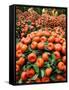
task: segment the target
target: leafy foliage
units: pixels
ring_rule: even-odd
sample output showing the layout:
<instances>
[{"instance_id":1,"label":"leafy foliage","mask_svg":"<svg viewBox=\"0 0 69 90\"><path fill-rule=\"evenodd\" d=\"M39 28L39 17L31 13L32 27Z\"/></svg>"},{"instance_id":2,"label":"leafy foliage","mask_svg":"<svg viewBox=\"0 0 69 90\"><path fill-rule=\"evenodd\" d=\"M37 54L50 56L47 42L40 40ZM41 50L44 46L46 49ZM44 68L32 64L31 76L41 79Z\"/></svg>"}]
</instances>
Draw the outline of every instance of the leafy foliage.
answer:
<instances>
[{"instance_id":1,"label":"leafy foliage","mask_svg":"<svg viewBox=\"0 0 69 90\"><path fill-rule=\"evenodd\" d=\"M16 38L16 44L20 41L18 40L20 39Z\"/></svg>"}]
</instances>

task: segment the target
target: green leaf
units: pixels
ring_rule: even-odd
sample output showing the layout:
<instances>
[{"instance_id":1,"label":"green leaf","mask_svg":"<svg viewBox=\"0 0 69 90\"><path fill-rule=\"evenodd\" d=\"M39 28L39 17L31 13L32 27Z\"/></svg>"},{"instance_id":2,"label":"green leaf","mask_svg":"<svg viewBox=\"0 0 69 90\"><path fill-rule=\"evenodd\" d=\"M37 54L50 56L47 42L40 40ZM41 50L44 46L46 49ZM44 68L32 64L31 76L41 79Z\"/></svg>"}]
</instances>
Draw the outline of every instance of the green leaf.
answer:
<instances>
[{"instance_id":1,"label":"green leaf","mask_svg":"<svg viewBox=\"0 0 69 90\"><path fill-rule=\"evenodd\" d=\"M34 63L33 67L36 73L39 74L39 69L37 65L35 64Z\"/></svg>"},{"instance_id":2,"label":"green leaf","mask_svg":"<svg viewBox=\"0 0 69 90\"><path fill-rule=\"evenodd\" d=\"M55 54L54 56L53 52L49 58L49 62L53 70L57 69L56 68L56 65L57 63L55 59Z\"/></svg>"},{"instance_id":3,"label":"green leaf","mask_svg":"<svg viewBox=\"0 0 69 90\"><path fill-rule=\"evenodd\" d=\"M43 44L48 45L48 41L47 41Z\"/></svg>"},{"instance_id":4,"label":"green leaf","mask_svg":"<svg viewBox=\"0 0 69 90\"><path fill-rule=\"evenodd\" d=\"M52 81L56 81L55 76L56 75L51 75L50 78Z\"/></svg>"},{"instance_id":5,"label":"green leaf","mask_svg":"<svg viewBox=\"0 0 69 90\"><path fill-rule=\"evenodd\" d=\"M62 73L63 72L58 69L55 69L55 72L59 74L60 74Z\"/></svg>"},{"instance_id":6,"label":"green leaf","mask_svg":"<svg viewBox=\"0 0 69 90\"><path fill-rule=\"evenodd\" d=\"M56 61L57 63L62 61L62 59L59 59Z\"/></svg>"},{"instance_id":7,"label":"green leaf","mask_svg":"<svg viewBox=\"0 0 69 90\"><path fill-rule=\"evenodd\" d=\"M32 52L29 48L28 50L25 51L24 55L26 56Z\"/></svg>"},{"instance_id":8,"label":"green leaf","mask_svg":"<svg viewBox=\"0 0 69 90\"><path fill-rule=\"evenodd\" d=\"M45 62L44 64L44 68L49 68L50 67L50 63L49 62Z\"/></svg>"},{"instance_id":9,"label":"green leaf","mask_svg":"<svg viewBox=\"0 0 69 90\"><path fill-rule=\"evenodd\" d=\"M42 69L40 70L41 72L41 77L44 77L45 73L46 72Z\"/></svg>"},{"instance_id":10,"label":"green leaf","mask_svg":"<svg viewBox=\"0 0 69 90\"><path fill-rule=\"evenodd\" d=\"M55 56L56 55L52 54L52 58L53 62L55 60Z\"/></svg>"},{"instance_id":11,"label":"green leaf","mask_svg":"<svg viewBox=\"0 0 69 90\"><path fill-rule=\"evenodd\" d=\"M16 44L20 41L18 40L20 39L16 38Z\"/></svg>"},{"instance_id":12,"label":"green leaf","mask_svg":"<svg viewBox=\"0 0 69 90\"><path fill-rule=\"evenodd\" d=\"M16 23L18 21L18 17L16 15Z\"/></svg>"},{"instance_id":13,"label":"green leaf","mask_svg":"<svg viewBox=\"0 0 69 90\"><path fill-rule=\"evenodd\" d=\"M26 22L29 24L27 25L31 25L31 21Z\"/></svg>"},{"instance_id":14,"label":"green leaf","mask_svg":"<svg viewBox=\"0 0 69 90\"><path fill-rule=\"evenodd\" d=\"M22 68L22 70L26 71L24 70L26 70L26 66L25 64Z\"/></svg>"},{"instance_id":15,"label":"green leaf","mask_svg":"<svg viewBox=\"0 0 69 90\"><path fill-rule=\"evenodd\" d=\"M38 54L38 56L42 54L42 51L38 50L33 50L34 54L35 52L37 56Z\"/></svg>"},{"instance_id":16,"label":"green leaf","mask_svg":"<svg viewBox=\"0 0 69 90\"><path fill-rule=\"evenodd\" d=\"M55 54L54 56L53 52L49 58L49 61L51 65L53 65L55 61Z\"/></svg>"},{"instance_id":17,"label":"green leaf","mask_svg":"<svg viewBox=\"0 0 69 90\"><path fill-rule=\"evenodd\" d=\"M24 65L22 69L25 70L30 69L32 66L32 64L27 64L25 65Z\"/></svg>"},{"instance_id":18,"label":"green leaf","mask_svg":"<svg viewBox=\"0 0 69 90\"><path fill-rule=\"evenodd\" d=\"M29 28L27 32L26 34L32 33L31 32L31 30Z\"/></svg>"},{"instance_id":19,"label":"green leaf","mask_svg":"<svg viewBox=\"0 0 69 90\"><path fill-rule=\"evenodd\" d=\"M27 66L27 70L28 69L32 67L32 64L28 64Z\"/></svg>"},{"instance_id":20,"label":"green leaf","mask_svg":"<svg viewBox=\"0 0 69 90\"><path fill-rule=\"evenodd\" d=\"M17 25L16 27L16 31L18 31L20 29Z\"/></svg>"}]
</instances>

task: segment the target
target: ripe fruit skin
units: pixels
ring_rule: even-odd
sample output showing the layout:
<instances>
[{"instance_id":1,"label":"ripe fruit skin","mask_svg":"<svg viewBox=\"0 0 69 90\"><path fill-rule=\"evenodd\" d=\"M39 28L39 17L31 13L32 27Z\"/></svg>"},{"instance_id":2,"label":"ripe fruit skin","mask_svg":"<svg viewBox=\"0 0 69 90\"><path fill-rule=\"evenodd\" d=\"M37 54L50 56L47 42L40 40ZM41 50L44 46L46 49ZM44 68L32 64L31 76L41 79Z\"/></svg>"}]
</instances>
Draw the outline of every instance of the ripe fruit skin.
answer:
<instances>
[{"instance_id":1,"label":"ripe fruit skin","mask_svg":"<svg viewBox=\"0 0 69 90\"><path fill-rule=\"evenodd\" d=\"M49 50L53 50L54 48L54 44L52 43L48 43L48 48Z\"/></svg>"},{"instance_id":2,"label":"ripe fruit skin","mask_svg":"<svg viewBox=\"0 0 69 90\"><path fill-rule=\"evenodd\" d=\"M37 36L33 38L33 41L38 42L40 41L40 37Z\"/></svg>"},{"instance_id":3,"label":"ripe fruit skin","mask_svg":"<svg viewBox=\"0 0 69 90\"><path fill-rule=\"evenodd\" d=\"M64 70L64 66L65 66L63 62L59 62L57 66L59 70Z\"/></svg>"},{"instance_id":4,"label":"ripe fruit skin","mask_svg":"<svg viewBox=\"0 0 69 90\"><path fill-rule=\"evenodd\" d=\"M59 81L65 81L65 78L61 75L57 74L59 75L56 75L56 80Z\"/></svg>"},{"instance_id":5,"label":"ripe fruit skin","mask_svg":"<svg viewBox=\"0 0 69 90\"><path fill-rule=\"evenodd\" d=\"M64 56L63 55L62 60L64 63L65 65L66 63L66 56Z\"/></svg>"},{"instance_id":6,"label":"ripe fruit skin","mask_svg":"<svg viewBox=\"0 0 69 90\"><path fill-rule=\"evenodd\" d=\"M25 61L26 60L22 57L21 56L17 62L16 60L16 64L20 65L24 65Z\"/></svg>"},{"instance_id":7,"label":"ripe fruit skin","mask_svg":"<svg viewBox=\"0 0 69 90\"><path fill-rule=\"evenodd\" d=\"M66 47L64 45L62 48L62 54L66 55Z\"/></svg>"},{"instance_id":8,"label":"ripe fruit skin","mask_svg":"<svg viewBox=\"0 0 69 90\"><path fill-rule=\"evenodd\" d=\"M55 51L54 53L56 60L61 58L60 53L61 52Z\"/></svg>"},{"instance_id":9,"label":"ripe fruit skin","mask_svg":"<svg viewBox=\"0 0 69 90\"><path fill-rule=\"evenodd\" d=\"M17 50L16 52L16 56L17 58L21 57L22 53L22 51L21 50Z\"/></svg>"},{"instance_id":10,"label":"ripe fruit skin","mask_svg":"<svg viewBox=\"0 0 69 90\"><path fill-rule=\"evenodd\" d=\"M48 38L48 42L54 42L54 38L55 37L51 36Z\"/></svg>"},{"instance_id":11,"label":"ripe fruit skin","mask_svg":"<svg viewBox=\"0 0 69 90\"><path fill-rule=\"evenodd\" d=\"M28 58L29 62L34 63L36 61L37 57L35 53L32 53L28 55Z\"/></svg>"},{"instance_id":12,"label":"ripe fruit skin","mask_svg":"<svg viewBox=\"0 0 69 90\"><path fill-rule=\"evenodd\" d=\"M26 71L23 71L21 75L21 79L23 80L27 80L27 78L28 76Z\"/></svg>"},{"instance_id":13,"label":"ripe fruit skin","mask_svg":"<svg viewBox=\"0 0 69 90\"><path fill-rule=\"evenodd\" d=\"M61 45L64 41L64 39L62 37L60 40Z\"/></svg>"},{"instance_id":14,"label":"ripe fruit skin","mask_svg":"<svg viewBox=\"0 0 69 90\"><path fill-rule=\"evenodd\" d=\"M47 53L43 53L42 56L42 57L44 61L48 61L48 54Z\"/></svg>"},{"instance_id":15,"label":"ripe fruit skin","mask_svg":"<svg viewBox=\"0 0 69 90\"><path fill-rule=\"evenodd\" d=\"M36 34L36 36L40 36L38 37L42 36L42 30L39 30Z\"/></svg>"},{"instance_id":16,"label":"ripe fruit skin","mask_svg":"<svg viewBox=\"0 0 69 90\"><path fill-rule=\"evenodd\" d=\"M47 40L48 39L44 36L43 35L40 39L41 42L46 42Z\"/></svg>"},{"instance_id":17,"label":"ripe fruit skin","mask_svg":"<svg viewBox=\"0 0 69 90\"><path fill-rule=\"evenodd\" d=\"M25 32L29 31L28 30L28 25L26 24L23 29L22 31Z\"/></svg>"},{"instance_id":18,"label":"ripe fruit skin","mask_svg":"<svg viewBox=\"0 0 69 90\"><path fill-rule=\"evenodd\" d=\"M55 40L56 43L59 43L60 42L60 38L56 37Z\"/></svg>"},{"instance_id":19,"label":"ripe fruit skin","mask_svg":"<svg viewBox=\"0 0 69 90\"><path fill-rule=\"evenodd\" d=\"M59 44L55 44L55 50L57 51L61 51L62 47L61 44L57 43Z\"/></svg>"},{"instance_id":20,"label":"ripe fruit skin","mask_svg":"<svg viewBox=\"0 0 69 90\"><path fill-rule=\"evenodd\" d=\"M20 42L18 44L17 42L16 49L17 50L21 50L23 44Z\"/></svg>"},{"instance_id":21,"label":"ripe fruit skin","mask_svg":"<svg viewBox=\"0 0 69 90\"><path fill-rule=\"evenodd\" d=\"M44 63L44 60L41 58L37 58L36 64L39 68L43 67Z\"/></svg>"},{"instance_id":22,"label":"ripe fruit skin","mask_svg":"<svg viewBox=\"0 0 69 90\"><path fill-rule=\"evenodd\" d=\"M32 49L36 49L37 45L37 42L34 41L31 43L31 47Z\"/></svg>"},{"instance_id":23,"label":"ripe fruit skin","mask_svg":"<svg viewBox=\"0 0 69 90\"><path fill-rule=\"evenodd\" d=\"M46 76L42 78L41 81L42 82L49 82L50 80L50 78Z\"/></svg>"},{"instance_id":24,"label":"ripe fruit skin","mask_svg":"<svg viewBox=\"0 0 69 90\"><path fill-rule=\"evenodd\" d=\"M44 49L44 43L43 42L39 42L37 46L39 50L40 48L40 50Z\"/></svg>"},{"instance_id":25,"label":"ripe fruit skin","mask_svg":"<svg viewBox=\"0 0 69 90\"><path fill-rule=\"evenodd\" d=\"M35 36L35 33L33 32L32 31L30 35L29 35L32 40Z\"/></svg>"},{"instance_id":26,"label":"ripe fruit skin","mask_svg":"<svg viewBox=\"0 0 69 90\"><path fill-rule=\"evenodd\" d=\"M35 74L35 73L34 69L30 68L32 69L27 70L28 77L30 78L34 76Z\"/></svg>"},{"instance_id":27,"label":"ripe fruit skin","mask_svg":"<svg viewBox=\"0 0 69 90\"><path fill-rule=\"evenodd\" d=\"M31 42L31 41L30 37L25 37L27 38L23 37L21 40L22 43L27 44Z\"/></svg>"},{"instance_id":28,"label":"ripe fruit skin","mask_svg":"<svg viewBox=\"0 0 69 90\"><path fill-rule=\"evenodd\" d=\"M45 71L46 76L50 76L52 72L52 68L50 67L51 68L47 68Z\"/></svg>"},{"instance_id":29,"label":"ripe fruit skin","mask_svg":"<svg viewBox=\"0 0 69 90\"><path fill-rule=\"evenodd\" d=\"M22 52L25 52L27 49L27 45L23 44L22 49L21 47Z\"/></svg>"},{"instance_id":30,"label":"ripe fruit skin","mask_svg":"<svg viewBox=\"0 0 69 90\"><path fill-rule=\"evenodd\" d=\"M50 36L50 32L48 31L43 31L43 34L48 37Z\"/></svg>"},{"instance_id":31,"label":"ripe fruit skin","mask_svg":"<svg viewBox=\"0 0 69 90\"><path fill-rule=\"evenodd\" d=\"M16 65L16 71L17 73L20 69L19 65Z\"/></svg>"},{"instance_id":32,"label":"ripe fruit skin","mask_svg":"<svg viewBox=\"0 0 69 90\"><path fill-rule=\"evenodd\" d=\"M41 82L40 78L38 78L34 81L37 83Z\"/></svg>"}]
</instances>

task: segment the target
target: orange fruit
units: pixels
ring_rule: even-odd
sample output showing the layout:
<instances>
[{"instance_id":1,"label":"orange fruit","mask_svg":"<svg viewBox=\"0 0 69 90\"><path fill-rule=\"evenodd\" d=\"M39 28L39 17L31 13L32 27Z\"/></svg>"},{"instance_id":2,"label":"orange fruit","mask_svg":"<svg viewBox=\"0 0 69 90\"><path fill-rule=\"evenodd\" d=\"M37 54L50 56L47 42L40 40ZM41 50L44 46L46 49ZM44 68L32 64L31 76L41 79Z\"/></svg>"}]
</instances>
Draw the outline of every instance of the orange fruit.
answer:
<instances>
[{"instance_id":1,"label":"orange fruit","mask_svg":"<svg viewBox=\"0 0 69 90\"><path fill-rule=\"evenodd\" d=\"M33 38L33 41L38 42L40 41L40 37L38 36L37 36Z\"/></svg>"},{"instance_id":2,"label":"orange fruit","mask_svg":"<svg viewBox=\"0 0 69 90\"><path fill-rule=\"evenodd\" d=\"M55 39L54 36L50 36L48 39L48 42L54 42Z\"/></svg>"},{"instance_id":3,"label":"orange fruit","mask_svg":"<svg viewBox=\"0 0 69 90\"><path fill-rule=\"evenodd\" d=\"M44 36L43 35L40 39L41 42L46 42L47 40L48 39Z\"/></svg>"},{"instance_id":4,"label":"orange fruit","mask_svg":"<svg viewBox=\"0 0 69 90\"><path fill-rule=\"evenodd\" d=\"M42 57L44 61L48 61L48 54L47 53L43 53L42 56Z\"/></svg>"},{"instance_id":5,"label":"orange fruit","mask_svg":"<svg viewBox=\"0 0 69 90\"><path fill-rule=\"evenodd\" d=\"M50 76L52 72L52 68L50 68L52 67L48 68L45 70L45 74L46 76Z\"/></svg>"},{"instance_id":6,"label":"orange fruit","mask_svg":"<svg viewBox=\"0 0 69 90\"><path fill-rule=\"evenodd\" d=\"M28 55L28 58L29 62L33 63L34 62L36 61L37 57L35 53L32 53Z\"/></svg>"},{"instance_id":7,"label":"orange fruit","mask_svg":"<svg viewBox=\"0 0 69 90\"><path fill-rule=\"evenodd\" d=\"M16 71L17 73L20 69L19 65L16 64Z\"/></svg>"},{"instance_id":8,"label":"orange fruit","mask_svg":"<svg viewBox=\"0 0 69 90\"><path fill-rule=\"evenodd\" d=\"M65 78L61 75L57 74L59 75L56 75L56 80L59 81L65 81Z\"/></svg>"},{"instance_id":9,"label":"orange fruit","mask_svg":"<svg viewBox=\"0 0 69 90\"><path fill-rule=\"evenodd\" d=\"M60 52L56 51L54 53L56 60L61 58Z\"/></svg>"},{"instance_id":10,"label":"orange fruit","mask_svg":"<svg viewBox=\"0 0 69 90\"><path fill-rule=\"evenodd\" d=\"M52 43L48 43L48 48L49 50L53 50L54 48L54 44Z\"/></svg>"},{"instance_id":11,"label":"orange fruit","mask_svg":"<svg viewBox=\"0 0 69 90\"><path fill-rule=\"evenodd\" d=\"M44 60L41 58L37 58L36 64L39 68L43 67L44 63Z\"/></svg>"},{"instance_id":12,"label":"orange fruit","mask_svg":"<svg viewBox=\"0 0 69 90\"><path fill-rule=\"evenodd\" d=\"M24 65L25 61L26 60L22 57L21 56L17 62L16 60L16 64L19 65Z\"/></svg>"},{"instance_id":13,"label":"orange fruit","mask_svg":"<svg viewBox=\"0 0 69 90\"><path fill-rule=\"evenodd\" d=\"M27 80L28 76L26 71L23 71L21 74L21 79L23 80Z\"/></svg>"},{"instance_id":14,"label":"orange fruit","mask_svg":"<svg viewBox=\"0 0 69 90\"><path fill-rule=\"evenodd\" d=\"M64 46L62 46L62 54L66 55L66 47Z\"/></svg>"},{"instance_id":15,"label":"orange fruit","mask_svg":"<svg viewBox=\"0 0 69 90\"><path fill-rule=\"evenodd\" d=\"M63 62L59 62L57 66L59 70L64 70L64 66L65 66Z\"/></svg>"},{"instance_id":16,"label":"orange fruit","mask_svg":"<svg viewBox=\"0 0 69 90\"><path fill-rule=\"evenodd\" d=\"M27 50L27 45L25 44L23 44L21 49L23 53L24 52Z\"/></svg>"},{"instance_id":17,"label":"orange fruit","mask_svg":"<svg viewBox=\"0 0 69 90\"><path fill-rule=\"evenodd\" d=\"M34 41L31 43L31 47L32 49L36 49L37 45L37 42Z\"/></svg>"},{"instance_id":18,"label":"orange fruit","mask_svg":"<svg viewBox=\"0 0 69 90\"><path fill-rule=\"evenodd\" d=\"M59 44L55 44L55 47L54 47L56 51L61 51L62 47L61 44L57 43Z\"/></svg>"},{"instance_id":19,"label":"orange fruit","mask_svg":"<svg viewBox=\"0 0 69 90\"><path fill-rule=\"evenodd\" d=\"M66 56L63 56L62 59L63 63L66 64Z\"/></svg>"},{"instance_id":20,"label":"orange fruit","mask_svg":"<svg viewBox=\"0 0 69 90\"><path fill-rule=\"evenodd\" d=\"M20 42L16 44L16 50L20 50L21 49L23 44Z\"/></svg>"},{"instance_id":21,"label":"orange fruit","mask_svg":"<svg viewBox=\"0 0 69 90\"><path fill-rule=\"evenodd\" d=\"M42 82L49 82L50 80L50 78L46 76L42 78L41 81Z\"/></svg>"},{"instance_id":22,"label":"orange fruit","mask_svg":"<svg viewBox=\"0 0 69 90\"><path fill-rule=\"evenodd\" d=\"M44 49L44 42L39 42L37 46L39 50L40 48L40 50L43 49Z\"/></svg>"},{"instance_id":23,"label":"orange fruit","mask_svg":"<svg viewBox=\"0 0 69 90\"><path fill-rule=\"evenodd\" d=\"M34 69L31 68L27 70L28 77L30 78L34 76L35 74L35 73Z\"/></svg>"},{"instance_id":24,"label":"orange fruit","mask_svg":"<svg viewBox=\"0 0 69 90\"><path fill-rule=\"evenodd\" d=\"M37 83L40 83L41 82L40 78L38 78L34 81Z\"/></svg>"},{"instance_id":25,"label":"orange fruit","mask_svg":"<svg viewBox=\"0 0 69 90\"><path fill-rule=\"evenodd\" d=\"M17 58L21 57L22 53L22 51L21 50L17 50L16 52L16 56Z\"/></svg>"}]
</instances>

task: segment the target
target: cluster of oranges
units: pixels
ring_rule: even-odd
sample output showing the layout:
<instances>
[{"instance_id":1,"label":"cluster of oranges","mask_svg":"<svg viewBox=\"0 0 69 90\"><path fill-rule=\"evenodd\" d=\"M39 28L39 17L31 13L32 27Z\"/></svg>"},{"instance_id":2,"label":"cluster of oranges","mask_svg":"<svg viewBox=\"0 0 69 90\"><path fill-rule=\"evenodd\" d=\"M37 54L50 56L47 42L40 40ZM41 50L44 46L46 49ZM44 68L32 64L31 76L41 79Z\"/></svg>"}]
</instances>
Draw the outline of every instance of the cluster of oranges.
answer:
<instances>
[{"instance_id":1,"label":"cluster of oranges","mask_svg":"<svg viewBox=\"0 0 69 90\"><path fill-rule=\"evenodd\" d=\"M28 23L23 22L23 24L21 24L22 20L20 18L16 23L17 27L24 27L21 30L20 37L18 38L19 40L17 44L16 42L16 81L22 80L22 83L35 83L33 82L37 83L44 82L61 81L65 81L66 79L66 43L65 32L62 27L59 26L57 27L52 28L48 27L43 27L39 29L35 30L35 23L31 22L28 26ZM36 65L36 67L40 70L38 71L43 70L44 75L40 75L43 77L41 77L40 78L39 71L38 76L36 70L32 67L26 68L25 65L26 67L28 63L31 65ZM52 53L54 56L54 62L56 62L55 67L55 69L53 68L53 64L51 64L49 59L51 55ZM45 63L48 63L49 65L50 66L46 65L45 69L44 67ZM32 78L37 75L37 78L36 76L34 80L32 80ZM26 52L30 50L32 52L28 53L29 52ZM56 72L54 71L58 70L58 72ZM39 54L37 54L38 52L39 50ZM54 80L52 78L53 76ZM25 54L27 53L27 55ZM25 66L25 70L24 68ZM20 21L21 20L21 23ZM28 32L29 31L31 32Z\"/></svg>"}]
</instances>

